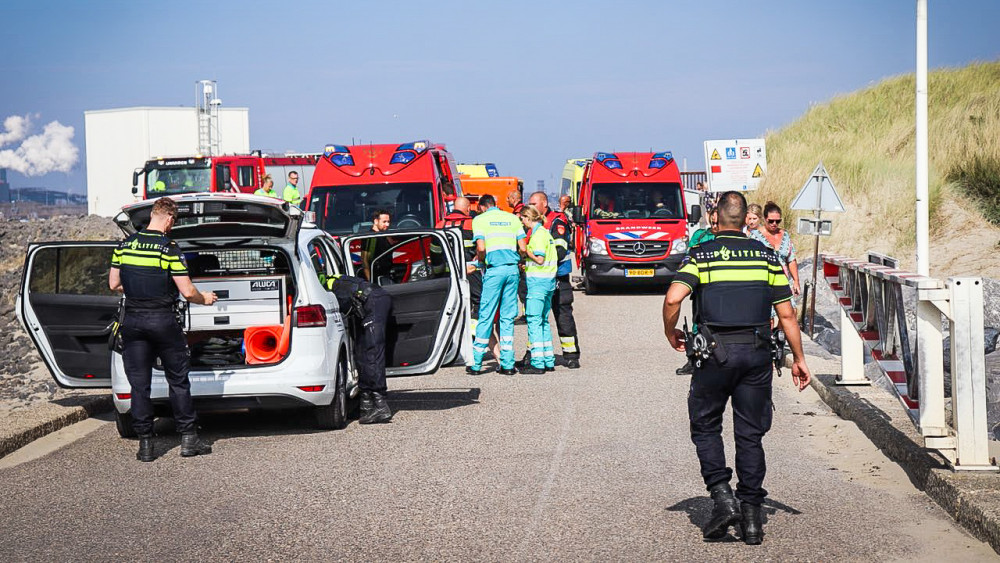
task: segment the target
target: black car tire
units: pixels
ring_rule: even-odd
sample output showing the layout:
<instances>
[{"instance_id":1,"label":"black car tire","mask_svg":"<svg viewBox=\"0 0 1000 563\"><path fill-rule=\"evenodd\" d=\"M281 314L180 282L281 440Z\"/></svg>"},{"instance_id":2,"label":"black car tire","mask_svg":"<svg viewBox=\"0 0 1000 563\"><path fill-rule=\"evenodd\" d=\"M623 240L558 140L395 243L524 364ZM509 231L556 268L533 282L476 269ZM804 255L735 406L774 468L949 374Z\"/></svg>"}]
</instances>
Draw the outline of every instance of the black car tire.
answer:
<instances>
[{"instance_id":1,"label":"black car tire","mask_svg":"<svg viewBox=\"0 0 1000 563\"><path fill-rule=\"evenodd\" d=\"M337 371L335 377L335 390L333 399L330 405L317 407L315 414L317 427L326 430L341 430L347 426L348 401L346 383L346 370L345 361L343 357L337 362Z\"/></svg>"},{"instance_id":2,"label":"black car tire","mask_svg":"<svg viewBox=\"0 0 1000 563\"><path fill-rule=\"evenodd\" d=\"M596 295L599 291L599 286L597 282L593 280L589 274L585 273L583 277L584 294L589 295Z\"/></svg>"},{"instance_id":3,"label":"black car tire","mask_svg":"<svg viewBox=\"0 0 1000 563\"><path fill-rule=\"evenodd\" d=\"M137 435L133 427L133 420L130 412L121 413L115 410L115 416L116 428L119 434L123 438L136 438Z\"/></svg>"}]
</instances>

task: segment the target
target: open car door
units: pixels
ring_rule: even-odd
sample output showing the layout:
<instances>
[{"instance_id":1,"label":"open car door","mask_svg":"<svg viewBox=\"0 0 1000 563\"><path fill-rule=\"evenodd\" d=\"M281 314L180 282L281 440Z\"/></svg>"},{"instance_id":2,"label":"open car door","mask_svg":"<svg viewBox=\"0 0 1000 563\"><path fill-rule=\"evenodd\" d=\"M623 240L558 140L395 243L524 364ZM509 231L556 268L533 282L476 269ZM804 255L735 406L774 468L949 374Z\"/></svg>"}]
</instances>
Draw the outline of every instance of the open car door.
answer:
<instances>
[{"instance_id":1,"label":"open car door","mask_svg":"<svg viewBox=\"0 0 1000 563\"><path fill-rule=\"evenodd\" d=\"M111 354L108 344L113 317L118 307L120 296L108 288L108 273L112 254L118 242L73 242L32 244L28 247L16 309L18 317L56 381L63 388L111 388Z\"/></svg>"},{"instance_id":2,"label":"open car door","mask_svg":"<svg viewBox=\"0 0 1000 563\"><path fill-rule=\"evenodd\" d=\"M462 287L464 268L461 264L462 256L455 256L454 243L445 231L425 229L371 233L346 237L341 241L344 261L350 275L367 278L388 292L392 298L392 310L386 336L387 375L412 375L432 373L442 365L454 361L460 356L462 332L468 312L463 300ZM362 272L361 263L369 264L368 272ZM352 260L351 248L358 257Z\"/></svg>"}]
</instances>

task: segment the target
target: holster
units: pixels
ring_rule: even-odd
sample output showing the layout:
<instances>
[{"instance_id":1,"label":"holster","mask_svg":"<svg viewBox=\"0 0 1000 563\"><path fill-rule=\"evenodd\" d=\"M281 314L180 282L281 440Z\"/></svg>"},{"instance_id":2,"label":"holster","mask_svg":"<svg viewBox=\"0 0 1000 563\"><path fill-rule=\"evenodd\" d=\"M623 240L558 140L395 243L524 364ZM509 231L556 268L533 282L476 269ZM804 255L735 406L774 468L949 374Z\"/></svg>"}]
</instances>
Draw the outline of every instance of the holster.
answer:
<instances>
[{"instance_id":1,"label":"holster","mask_svg":"<svg viewBox=\"0 0 1000 563\"><path fill-rule=\"evenodd\" d=\"M108 343L109 350L121 353L124 348L122 336L122 327L125 317L125 297L120 300L118 308L114 314L111 323L109 327L110 331Z\"/></svg>"}]
</instances>

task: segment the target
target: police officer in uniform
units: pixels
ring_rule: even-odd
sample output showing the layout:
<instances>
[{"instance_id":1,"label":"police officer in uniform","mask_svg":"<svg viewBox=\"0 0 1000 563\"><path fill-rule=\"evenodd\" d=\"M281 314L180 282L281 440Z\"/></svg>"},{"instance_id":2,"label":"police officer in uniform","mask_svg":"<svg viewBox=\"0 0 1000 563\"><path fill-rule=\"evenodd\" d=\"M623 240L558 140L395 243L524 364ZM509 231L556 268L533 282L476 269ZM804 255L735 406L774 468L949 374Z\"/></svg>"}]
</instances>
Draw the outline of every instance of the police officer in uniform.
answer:
<instances>
[{"instance_id":1,"label":"police officer in uniform","mask_svg":"<svg viewBox=\"0 0 1000 563\"><path fill-rule=\"evenodd\" d=\"M498 360L500 365L499 372L504 375L513 375L517 373L514 364L513 337L513 322L517 312L517 292L520 256L526 249L524 232L520 220L512 214L496 208L495 198L488 194L481 197L480 204L481 213L473 220L473 229L479 263L485 266L480 306L480 317L484 322L478 323L473 348L473 362L466 370L471 376L485 373L482 363L492 331L492 320L499 308L498 328L500 356Z\"/></svg>"},{"instance_id":2,"label":"police officer in uniform","mask_svg":"<svg viewBox=\"0 0 1000 563\"><path fill-rule=\"evenodd\" d=\"M763 486L766 468L762 439L770 427L772 416L772 362L770 352L770 310L774 306L793 355L792 381L802 391L812 377L805 362L787 280L775 254L761 243L749 239L742 233L747 207L745 197L737 192L725 192L718 203L719 232L713 240L691 247L667 292L663 308L664 333L674 349L692 354L704 349L704 354L694 357L695 367L688 398L690 429L700 463L702 476L714 502L712 517L703 530L705 539L718 539L725 536L730 525L740 524L745 544L760 544L763 536L760 506L767 494ZM738 484L735 498L729 483L733 470L727 466L721 434L723 414L729 400L732 400ZM693 292L692 308L698 335L692 339L676 328L682 300Z\"/></svg>"},{"instance_id":3,"label":"police officer in uniform","mask_svg":"<svg viewBox=\"0 0 1000 563\"><path fill-rule=\"evenodd\" d=\"M176 220L177 206L173 200L163 197L154 202L148 227L126 238L113 253L109 277L109 287L114 291L123 291L125 296L120 328L123 347L122 351L124 368L131 387L131 413L134 429L139 438L138 461L149 462L155 460L153 438L154 409L151 399L152 366L156 357L160 357L169 389L169 396L176 428L181 435L180 455L187 457L211 453L211 446L201 441L197 435L196 414L191 396L189 379L190 355L186 339L176 314L176 303L179 291L191 304L211 305L217 300L214 292L201 292L191 282L185 261L176 243L166 236Z\"/></svg>"},{"instance_id":4,"label":"police officer in uniform","mask_svg":"<svg viewBox=\"0 0 1000 563\"><path fill-rule=\"evenodd\" d=\"M363 279L344 275L334 275L326 280L327 288L335 294L343 317L353 315L361 319L360 338L360 346L356 355L359 374L359 386L361 390L359 424L369 424L390 422L393 414L385 399L387 388L386 380L385 333L392 304L390 295L383 289L374 285Z\"/></svg>"},{"instance_id":5,"label":"police officer in uniform","mask_svg":"<svg viewBox=\"0 0 1000 563\"><path fill-rule=\"evenodd\" d=\"M482 288L482 274L479 269L476 248L476 244L473 240L473 233L470 201L464 197L458 197L454 202L452 211L444 217L444 228L461 228L464 247L464 252L466 261L467 277L470 287L471 331L475 335L478 320L478 314Z\"/></svg>"},{"instance_id":6,"label":"police officer in uniform","mask_svg":"<svg viewBox=\"0 0 1000 563\"><path fill-rule=\"evenodd\" d=\"M562 353L562 364L571 369L579 369L580 347L573 312L573 290L569 280L572 269L572 233L570 223L564 213L552 210L548 205L547 196L543 191L533 192L529 198L529 204L536 208L544 217L543 226L548 229L555 242L558 255L557 284L552 296L552 311L555 317ZM520 362L523 366L530 363L530 342L529 351Z\"/></svg>"}]
</instances>

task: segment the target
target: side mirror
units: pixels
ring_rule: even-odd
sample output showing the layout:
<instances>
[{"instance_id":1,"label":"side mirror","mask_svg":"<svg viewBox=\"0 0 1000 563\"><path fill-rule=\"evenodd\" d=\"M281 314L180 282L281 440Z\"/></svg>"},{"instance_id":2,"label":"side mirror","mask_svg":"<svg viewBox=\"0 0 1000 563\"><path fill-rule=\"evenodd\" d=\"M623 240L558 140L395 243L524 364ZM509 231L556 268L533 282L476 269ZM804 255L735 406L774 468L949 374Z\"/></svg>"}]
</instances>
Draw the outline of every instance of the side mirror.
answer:
<instances>
[{"instance_id":1,"label":"side mirror","mask_svg":"<svg viewBox=\"0 0 1000 563\"><path fill-rule=\"evenodd\" d=\"M132 179L133 179L132 186L132 193L134 196L138 195L139 171L134 169Z\"/></svg>"},{"instance_id":2,"label":"side mirror","mask_svg":"<svg viewBox=\"0 0 1000 563\"><path fill-rule=\"evenodd\" d=\"M583 224L584 220L582 212L582 208L579 206L572 206L567 208L566 213L569 216L570 220L577 224Z\"/></svg>"},{"instance_id":3,"label":"side mirror","mask_svg":"<svg viewBox=\"0 0 1000 563\"><path fill-rule=\"evenodd\" d=\"M699 223L702 217L702 210L700 205L696 204L691 206L691 210L689 214L688 219L689 224L695 224Z\"/></svg>"}]
</instances>

